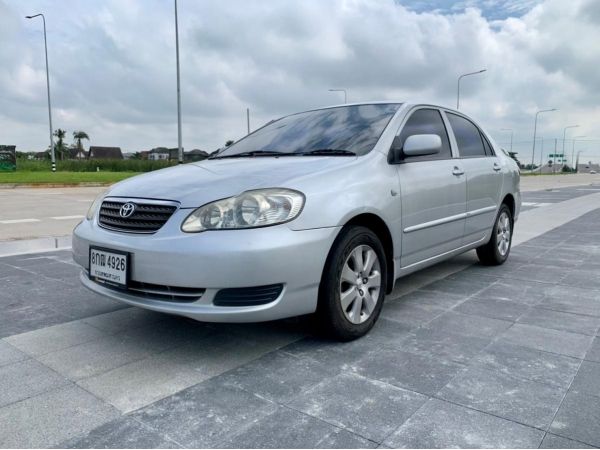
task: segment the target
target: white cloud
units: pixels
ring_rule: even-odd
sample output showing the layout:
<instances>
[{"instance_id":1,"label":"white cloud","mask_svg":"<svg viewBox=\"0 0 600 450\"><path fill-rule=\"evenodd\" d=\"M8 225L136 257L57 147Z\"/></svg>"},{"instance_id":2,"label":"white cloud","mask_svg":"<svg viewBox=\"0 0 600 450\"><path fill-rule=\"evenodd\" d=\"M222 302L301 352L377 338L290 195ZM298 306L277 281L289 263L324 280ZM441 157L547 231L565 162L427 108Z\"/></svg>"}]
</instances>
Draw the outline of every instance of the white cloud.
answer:
<instances>
[{"instance_id":1,"label":"white cloud","mask_svg":"<svg viewBox=\"0 0 600 450\"><path fill-rule=\"evenodd\" d=\"M347 87L350 101L377 99L413 99L455 105L457 75L484 67L489 70L483 75L464 79L461 91L461 109L478 119L503 142L507 136L499 128L515 128L515 142L531 140L533 114L537 108L556 107L561 111L540 117L540 134L547 138L562 137L562 127L579 122L578 133L600 138L595 132L600 96L600 79L594 73L600 42L600 3L594 0L544 1L510 2L503 9L520 15L499 20L492 14L484 15L472 5L487 11L498 7L495 0L468 1L444 15L439 8L414 11L392 0L271 1L267 2L179 0L184 146L214 149L230 138L239 138L245 131L245 107L250 107L254 126L286 113L341 102L341 95L329 92L328 88ZM0 42L9 44L0 46L0 142L17 144L21 149L37 150L46 146L45 79L41 22L23 20L23 15L44 10L47 16L51 72L56 127L86 130L97 145L118 145L133 151L160 145L176 146L176 123L173 3L159 0L99 1L0 0ZM525 160L531 144L517 145Z\"/></svg>"}]
</instances>

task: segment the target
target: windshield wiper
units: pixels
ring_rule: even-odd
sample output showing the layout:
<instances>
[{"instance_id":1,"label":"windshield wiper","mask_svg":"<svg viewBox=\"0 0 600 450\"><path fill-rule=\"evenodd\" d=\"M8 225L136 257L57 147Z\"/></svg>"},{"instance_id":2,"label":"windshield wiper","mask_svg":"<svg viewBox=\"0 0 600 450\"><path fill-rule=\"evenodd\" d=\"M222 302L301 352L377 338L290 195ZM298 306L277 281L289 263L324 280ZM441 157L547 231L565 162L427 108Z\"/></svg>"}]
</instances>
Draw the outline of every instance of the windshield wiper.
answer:
<instances>
[{"instance_id":1,"label":"windshield wiper","mask_svg":"<svg viewBox=\"0 0 600 450\"><path fill-rule=\"evenodd\" d=\"M211 158L212 159L237 158L242 157L268 156L286 156L286 154L281 152L264 150L256 150L252 151L249 151L235 154L219 156L217 155Z\"/></svg>"},{"instance_id":2,"label":"windshield wiper","mask_svg":"<svg viewBox=\"0 0 600 450\"><path fill-rule=\"evenodd\" d=\"M334 149L324 148L322 149L317 149L305 152L297 153L297 154L305 156L321 155L330 156L356 156L356 153L348 150L340 149Z\"/></svg>"}]
</instances>

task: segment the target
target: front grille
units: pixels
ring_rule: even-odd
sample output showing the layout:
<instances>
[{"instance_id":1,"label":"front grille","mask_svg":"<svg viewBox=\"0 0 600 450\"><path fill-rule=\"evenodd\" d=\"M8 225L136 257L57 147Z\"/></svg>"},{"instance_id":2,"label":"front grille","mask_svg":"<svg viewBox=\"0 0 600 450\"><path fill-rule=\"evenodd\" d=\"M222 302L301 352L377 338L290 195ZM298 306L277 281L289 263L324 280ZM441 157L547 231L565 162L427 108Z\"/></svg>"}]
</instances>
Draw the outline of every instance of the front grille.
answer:
<instances>
[{"instance_id":1,"label":"front grille","mask_svg":"<svg viewBox=\"0 0 600 450\"><path fill-rule=\"evenodd\" d=\"M269 303L277 299L281 293L283 288L283 284L273 284L275 285L241 288L230 288L219 290L215 296L213 303L218 306L228 306L232 307L237 306L255 306Z\"/></svg>"},{"instance_id":2,"label":"front grille","mask_svg":"<svg viewBox=\"0 0 600 450\"><path fill-rule=\"evenodd\" d=\"M111 230L135 233L153 233L159 230L167 221L178 207L168 202L153 203L142 201L130 201L114 199L109 199L102 202L99 214L99 225L103 227ZM132 203L135 207L134 213L127 217L122 217L120 213L122 206L127 203Z\"/></svg>"},{"instance_id":3,"label":"front grille","mask_svg":"<svg viewBox=\"0 0 600 450\"><path fill-rule=\"evenodd\" d=\"M120 292L125 292L130 295L146 299L177 302L189 303L197 301L205 294L205 289L199 288L178 287L146 283L130 280L128 284L127 288L121 288L94 280L105 287Z\"/></svg>"}]
</instances>

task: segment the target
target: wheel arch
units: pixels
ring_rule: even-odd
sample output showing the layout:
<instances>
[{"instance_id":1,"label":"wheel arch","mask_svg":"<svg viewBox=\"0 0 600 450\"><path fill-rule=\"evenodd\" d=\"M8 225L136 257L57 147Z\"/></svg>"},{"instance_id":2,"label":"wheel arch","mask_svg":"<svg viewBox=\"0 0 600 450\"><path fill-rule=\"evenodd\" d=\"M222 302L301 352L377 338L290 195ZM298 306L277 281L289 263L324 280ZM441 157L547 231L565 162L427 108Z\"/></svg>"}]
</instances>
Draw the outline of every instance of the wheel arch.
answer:
<instances>
[{"instance_id":1,"label":"wheel arch","mask_svg":"<svg viewBox=\"0 0 600 450\"><path fill-rule=\"evenodd\" d=\"M393 256L394 252L393 239L390 231L387 225L383 219L377 215L372 213L362 213L355 216L345 223L342 229L352 226L362 226L371 230L380 240L384 249L386 259L387 277L386 295L388 294L393 290L395 278L394 258Z\"/></svg>"},{"instance_id":2,"label":"wheel arch","mask_svg":"<svg viewBox=\"0 0 600 450\"><path fill-rule=\"evenodd\" d=\"M509 208L511 212L511 214L514 220L515 214L515 206L516 208L515 200L514 196L509 193L504 196L504 197L502 201L502 204L506 204Z\"/></svg>"}]
</instances>

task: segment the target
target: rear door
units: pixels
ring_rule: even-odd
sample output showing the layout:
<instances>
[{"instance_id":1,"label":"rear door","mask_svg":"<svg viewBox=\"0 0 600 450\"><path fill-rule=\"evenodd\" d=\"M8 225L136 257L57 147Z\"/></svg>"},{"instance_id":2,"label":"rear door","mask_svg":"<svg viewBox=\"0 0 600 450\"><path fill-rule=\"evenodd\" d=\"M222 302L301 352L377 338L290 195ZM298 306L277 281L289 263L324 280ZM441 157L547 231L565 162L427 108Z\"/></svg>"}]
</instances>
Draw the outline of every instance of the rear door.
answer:
<instances>
[{"instance_id":1,"label":"rear door","mask_svg":"<svg viewBox=\"0 0 600 450\"><path fill-rule=\"evenodd\" d=\"M465 117L451 112L444 112L451 126L452 133L460 155L460 160L466 176L466 214L465 233L463 241L464 245L483 240L492 228L499 205L502 186L502 169L499 161L487 139L478 127L471 121Z\"/></svg>"},{"instance_id":2,"label":"rear door","mask_svg":"<svg viewBox=\"0 0 600 450\"><path fill-rule=\"evenodd\" d=\"M455 249L461 245L465 225L466 195L466 185L464 171L460 166L460 161L453 158L451 147L445 123L439 109L426 107L413 110L399 132L399 141L404 142L410 135L427 134L437 134L442 139L442 148L439 154L411 157L406 157L398 161L390 161L396 164L401 188L402 210L402 247L401 266L406 267Z\"/></svg>"}]
</instances>

